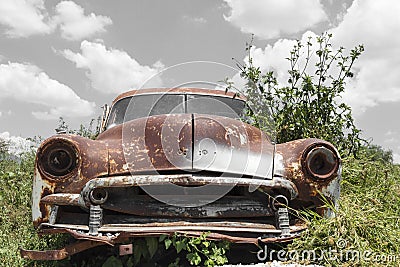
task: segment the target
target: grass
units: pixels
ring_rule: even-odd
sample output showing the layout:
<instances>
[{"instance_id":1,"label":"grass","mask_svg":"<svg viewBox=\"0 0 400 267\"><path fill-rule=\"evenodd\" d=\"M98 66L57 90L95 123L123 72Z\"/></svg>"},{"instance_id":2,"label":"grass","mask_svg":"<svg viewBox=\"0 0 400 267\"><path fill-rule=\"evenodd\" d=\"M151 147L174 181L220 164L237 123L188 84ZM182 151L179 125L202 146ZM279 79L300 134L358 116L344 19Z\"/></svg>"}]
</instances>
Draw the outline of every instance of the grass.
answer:
<instances>
[{"instance_id":1,"label":"grass","mask_svg":"<svg viewBox=\"0 0 400 267\"><path fill-rule=\"evenodd\" d=\"M285 249L299 251L312 250L321 255L321 251L332 251L331 257L324 255L318 260L298 259L305 263L315 263L328 266L399 266L400 262L400 166L378 161L360 160L350 158L343 161L343 176L341 200L339 208L336 212L336 217L332 219L319 218L315 213L309 212L305 213L310 230ZM0 266L62 266L69 263L41 262L31 262L20 258L18 249L21 247L29 249L48 249L61 247L64 239L59 236L39 238L31 222L31 214L30 203L34 156L32 152L16 160L0 155L0 203L1 207L0 212ZM369 252L374 255L388 258L396 255L398 261L349 260L339 254L349 251Z\"/></svg>"},{"instance_id":2,"label":"grass","mask_svg":"<svg viewBox=\"0 0 400 267\"><path fill-rule=\"evenodd\" d=\"M316 261L303 259L303 263L311 262L331 266L399 266L400 260L400 166L377 161L359 160L350 158L343 161L343 178L340 204L336 212L336 217L332 219L320 218L314 213L308 211L306 215L310 230L301 238L295 241L288 249L298 251L314 250L321 258ZM333 252L330 255L321 251Z\"/></svg>"},{"instance_id":3,"label":"grass","mask_svg":"<svg viewBox=\"0 0 400 267\"><path fill-rule=\"evenodd\" d=\"M17 158L10 159L7 155L0 155L0 207L0 243L2 244L0 250L0 266L53 266L53 263L30 262L22 259L19 255L19 248L37 249L54 248L58 246L62 240L59 236L39 238L32 224L31 217L31 201L34 154L29 153Z\"/></svg>"}]
</instances>

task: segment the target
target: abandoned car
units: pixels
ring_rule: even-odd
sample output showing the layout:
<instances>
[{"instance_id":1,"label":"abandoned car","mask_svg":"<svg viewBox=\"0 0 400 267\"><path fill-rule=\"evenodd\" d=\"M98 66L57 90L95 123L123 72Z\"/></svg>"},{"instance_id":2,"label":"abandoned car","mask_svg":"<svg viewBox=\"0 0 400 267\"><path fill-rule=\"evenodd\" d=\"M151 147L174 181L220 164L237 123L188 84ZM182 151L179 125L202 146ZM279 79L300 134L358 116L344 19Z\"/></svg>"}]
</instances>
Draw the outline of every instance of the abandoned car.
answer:
<instances>
[{"instance_id":1,"label":"abandoned car","mask_svg":"<svg viewBox=\"0 0 400 267\"><path fill-rule=\"evenodd\" d=\"M59 260L93 247L104 245L119 245L125 248L121 253L129 253L129 247L125 244L132 238L178 233L189 236L198 236L205 232L209 232L206 238L240 243L277 242L286 242L298 236L307 227L295 215L295 210L312 209L324 216L330 216L331 211L324 204L326 200L334 204L338 200L341 164L338 152L330 143L317 139L304 139L276 145L271 136L241 119L246 105L246 98L223 90L188 88L160 88L129 91L118 96L109 108L105 108L101 134L94 140L71 134L58 134L45 140L38 149L36 158L32 202L33 222L40 234L68 233L77 241L59 250L44 251L20 250L23 258L41 260Z\"/></svg>"}]
</instances>

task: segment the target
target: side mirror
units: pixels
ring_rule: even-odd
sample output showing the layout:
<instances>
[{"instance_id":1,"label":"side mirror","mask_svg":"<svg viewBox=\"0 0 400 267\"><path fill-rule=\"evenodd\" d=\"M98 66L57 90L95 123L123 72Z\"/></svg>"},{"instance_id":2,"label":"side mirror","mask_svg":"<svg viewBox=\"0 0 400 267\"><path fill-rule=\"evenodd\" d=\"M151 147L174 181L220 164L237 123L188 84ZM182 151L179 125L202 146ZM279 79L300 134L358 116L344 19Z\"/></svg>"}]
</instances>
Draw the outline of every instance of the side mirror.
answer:
<instances>
[{"instance_id":1,"label":"side mirror","mask_svg":"<svg viewBox=\"0 0 400 267\"><path fill-rule=\"evenodd\" d=\"M103 112L101 120L101 126L100 133L106 130L107 123L110 113L110 106L106 104L105 103L103 107L102 105L103 111Z\"/></svg>"}]
</instances>

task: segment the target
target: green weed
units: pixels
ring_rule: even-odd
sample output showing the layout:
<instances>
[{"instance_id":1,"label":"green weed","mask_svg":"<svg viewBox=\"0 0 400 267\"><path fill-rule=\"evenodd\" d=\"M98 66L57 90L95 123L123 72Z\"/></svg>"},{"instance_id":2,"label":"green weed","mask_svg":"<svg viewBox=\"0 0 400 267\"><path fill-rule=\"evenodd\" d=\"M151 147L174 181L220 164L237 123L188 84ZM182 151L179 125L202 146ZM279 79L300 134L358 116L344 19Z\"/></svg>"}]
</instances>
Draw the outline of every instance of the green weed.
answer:
<instances>
[{"instance_id":1,"label":"green weed","mask_svg":"<svg viewBox=\"0 0 400 267\"><path fill-rule=\"evenodd\" d=\"M400 183L400 166L377 161L359 160L350 157L344 161L343 171L342 192L339 206L336 212L336 217L331 219L321 218L313 212L306 212L307 222L310 230L294 243L287 249L299 252L310 250L315 251L319 257L317 261L302 259L304 263L311 262L331 266L398 266L400 262ZM331 254L325 253L330 251Z\"/></svg>"},{"instance_id":2,"label":"green weed","mask_svg":"<svg viewBox=\"0 0 400 267\"><path fill-rule=\"evenodd\" d=\"M3 153L1 158L0 167L0 183L1 187L0 192L0 241L2 245L0 249L0 266L55 266L50 262L44 263L27 261L22 259L19 254L19 248L36 249L49 249L57 247L64 242L64 237L58 236L47 237L39 238L32 224L31 215L31 201L32 183L34 160L34 152L28 153L16 158Z\"/></svg>"}]
</instances>

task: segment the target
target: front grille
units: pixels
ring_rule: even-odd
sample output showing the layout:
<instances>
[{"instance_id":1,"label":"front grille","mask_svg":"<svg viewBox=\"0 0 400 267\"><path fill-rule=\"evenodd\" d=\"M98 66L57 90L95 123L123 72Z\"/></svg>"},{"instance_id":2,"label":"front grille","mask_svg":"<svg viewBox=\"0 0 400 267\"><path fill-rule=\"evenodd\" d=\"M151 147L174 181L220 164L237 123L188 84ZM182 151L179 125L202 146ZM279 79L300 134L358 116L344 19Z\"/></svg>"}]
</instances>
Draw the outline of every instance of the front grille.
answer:
<instances>
[{"instance_id":1,"label":"front grille","mask_svg":"<svg viewBox=\"0 0 400 267\"><path fill-rule=\"evenodd\" d=\"M187 195L183 194L177 195L168 194L162 186L152 186L150 191L159 193L156 198L160 197L171 200L176 205L180 201L185 204L192 201L197 202L195 206L180 205L178 206L170 205L154 198L147 194L150 188L130 187L107 188L108 197L106 202L100 205L103 209L103 224L110 224L168 222L180 221L197 222L211 222L225 220L242 222L246 221L259 222L270 220L274 213L269 206L268 196L258 191L250 192L248 186L236 186L231 188L227 194L216 200L205 205L200 205L202 200L206 202L217 197L213 194L219 190L216 185L214 189L206 191L212 193L197 195ZM89 216L88 211L79 207L60 206L57 218L56 223L69 224L87 224Z\"/></svg>"}]
</instances>

